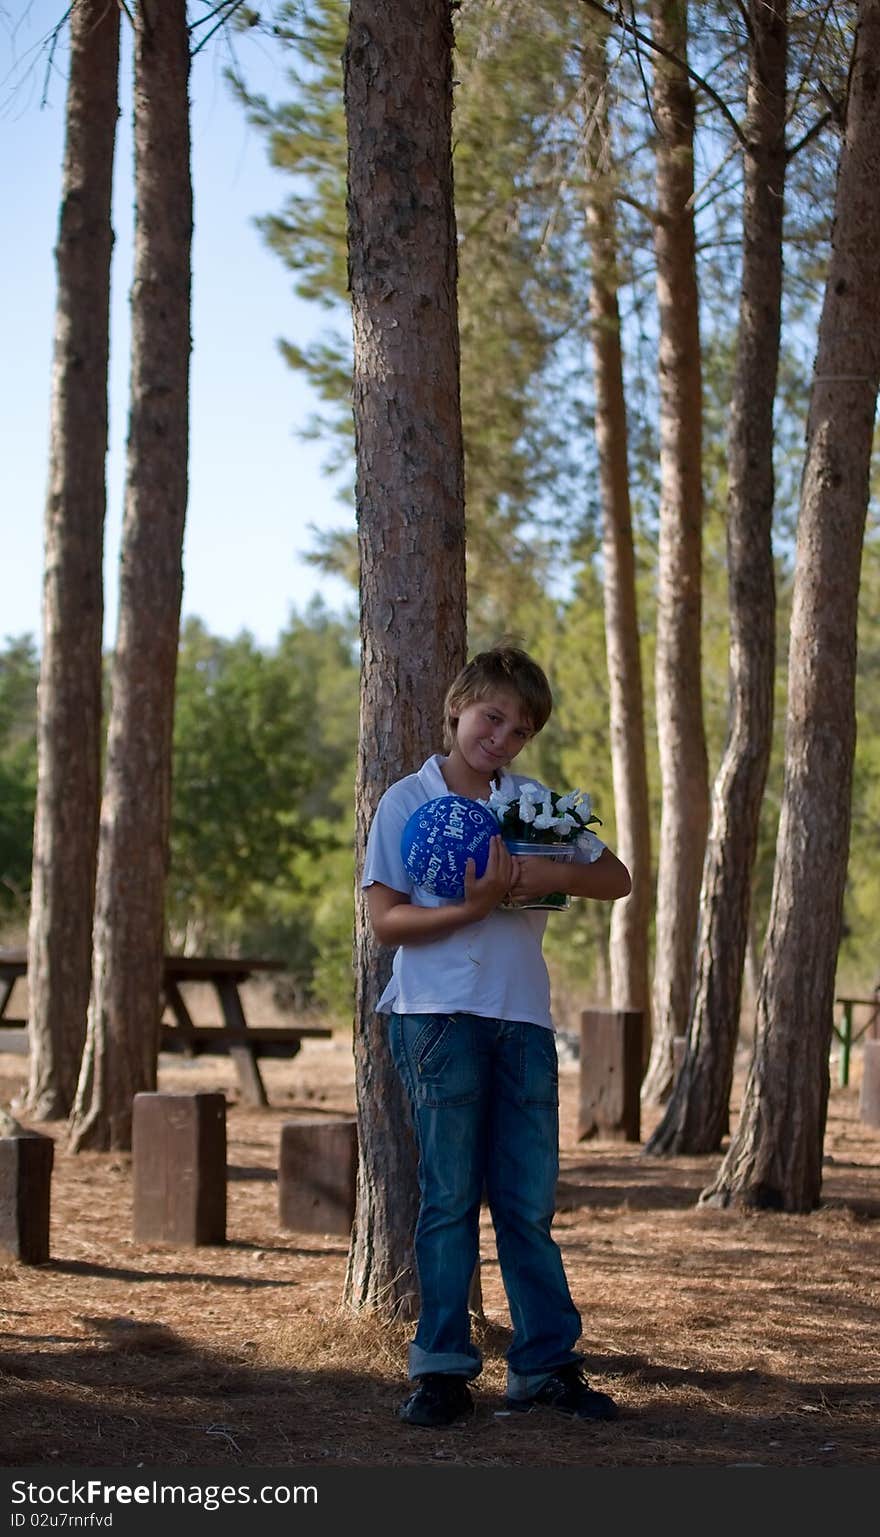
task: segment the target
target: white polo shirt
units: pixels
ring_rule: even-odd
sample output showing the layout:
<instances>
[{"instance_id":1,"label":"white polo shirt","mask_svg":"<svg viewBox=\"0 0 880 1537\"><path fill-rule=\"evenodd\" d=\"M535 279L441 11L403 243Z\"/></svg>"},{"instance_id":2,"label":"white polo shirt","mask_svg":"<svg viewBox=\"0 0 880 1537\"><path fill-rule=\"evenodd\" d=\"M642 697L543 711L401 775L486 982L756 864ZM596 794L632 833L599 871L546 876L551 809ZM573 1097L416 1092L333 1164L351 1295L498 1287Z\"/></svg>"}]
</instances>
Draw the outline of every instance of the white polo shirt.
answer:
<instances>
[{"instance_id":1,"label":"white polo shirt","mask_svg":"<svg viewBox=\"0 0 880 1537\"><path fill-rule=\"evenodd\" d=\"M552 1029L549 980L542 949L548 911L495 909L483 919L444 936L420 943L399 946L395 953L391 979L376 1006L378 1012L415 1013L472 1013L478 1016L530 1022ZM414 905L436 908L451 902L413 885L404 867L401 851L401 836L408 818L426 801L451 793L442 774L440 754L431 756L419 771L393 784L380 799L369 833L361 885L364 889L377 882L408 895ZM500 786L502 793L515 795L525 783L540 783L525 776L503 774ZM591 851L576 850L575 859L588 864L599 857L605 846L597 839L591 839Z\"/></svg>"}]
</instances>

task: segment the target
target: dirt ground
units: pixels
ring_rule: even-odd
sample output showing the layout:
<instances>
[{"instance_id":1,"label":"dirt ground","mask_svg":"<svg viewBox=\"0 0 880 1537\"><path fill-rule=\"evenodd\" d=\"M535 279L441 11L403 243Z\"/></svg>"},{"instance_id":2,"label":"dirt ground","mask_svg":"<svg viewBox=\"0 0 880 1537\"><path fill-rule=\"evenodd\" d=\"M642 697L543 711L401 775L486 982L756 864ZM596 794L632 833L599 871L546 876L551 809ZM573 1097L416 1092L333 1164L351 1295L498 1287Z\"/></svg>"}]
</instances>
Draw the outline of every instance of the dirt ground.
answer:
<instances>
[{"instance_id":1,"label":"dirt ground","mask_svg":"<svg viewBox=\"0 0 880 1537\"><path fill-rule=\"evenodd\" d=\"M350 1044L336 1039L307 1041L296 1061L263 1063L271 1107L259 1111L240 1104L234 1069L227 1059L161 1058L159 1088L223 1090L228 1100L228 1239L226 1245L181 1249L134 1242L129 1156L67 1153L62 1125L45 1128L55 1137L50 1262L37 1267L0 1261L0 1461L5 1466L263 1467L436 1465L437 1461L480 1467L719 1466L851 1466L877 1463L880 1405L880 1132L863 1127L858 1115L858 1051L851 1087L831 1091L823 1204L810 1216L729 1213L694 1207L718 1158L646 1159L638 1145L575 1141L578 1063L561 1067L562 1164L556 1232L584 1324L583 1346L590 1378L620 1401L622 1418L613 1425L574 1424L545 1412L513 1417L503 1414L503 1357L510 1329L488 1216L483 1217L484 1366L474 1419L437 1433L403 1426L394 1415L405 1389L406 1326L384 1326L339 1311L348 1248L344 1238L282 1230L277 1217L276 1164L281 1123L299 1114L350 1112L355 1105ZM0 1105L8 1106L25 1082L25 1058L0 1054ZM657 1116L645 1112L641 1131L647 1137Z\"/></svg>"}]
</instances>

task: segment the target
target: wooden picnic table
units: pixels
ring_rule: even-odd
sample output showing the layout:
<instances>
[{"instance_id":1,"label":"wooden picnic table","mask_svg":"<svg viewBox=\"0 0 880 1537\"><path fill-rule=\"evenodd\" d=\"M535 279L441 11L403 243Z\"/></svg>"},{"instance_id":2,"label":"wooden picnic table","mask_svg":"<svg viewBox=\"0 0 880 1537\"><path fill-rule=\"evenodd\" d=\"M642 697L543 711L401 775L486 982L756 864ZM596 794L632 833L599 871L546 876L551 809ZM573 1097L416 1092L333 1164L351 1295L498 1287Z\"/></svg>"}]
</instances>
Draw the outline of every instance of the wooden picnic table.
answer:
<instances>
[{"instance_id":1,"label":"wooden picnic table","mask_svg":"<svg viewBox=\"0 0 880 1537\"><path fill-rule=\"evenodd\" d=\"M838 1081L841 1087L848 1086L851 1051L852 1045L869 1031L875 1034L880 1020L880 989L869 997L839 997L835 1000L842 1005L842 1017L840 1025L833 1024L834 1033L841 1043L841 1049L838 1067ZM868 1018L856 1031L854 1026L853 1011L856 1006L867 1006L872 1010Z\"/></svg>"},{"instance_id":2,"label":"wooden picnic table","mask_svg":"<svg viewBox=\"0 0 880 1537\"><path fill-rule=\"evenodd\" d=\"M235 1065L244 1098L251 1103L267 1106L268 1099L258 1064L262 1057L293 1057L299 1052L303 1038L330 1038L331 1028L310 1025L254 1026L247 1023L241 991L242 984L257 974L284 971L285 963L277 959L221 956L185 956L165 955L161 1005L163 1014L170 1012L173 1020L160 1020L160 1049L194 1056L205 1054L228 1054ZM6 1011L16 981L27 976L27 952L25 948L0 949L0 1025L12 1029L26 1029L27 1020L7 1018ZM219 1026L194 1023L181 988L194 982L211 985L219 1003L223 1024Z\"/></svg>"}]
</instances>

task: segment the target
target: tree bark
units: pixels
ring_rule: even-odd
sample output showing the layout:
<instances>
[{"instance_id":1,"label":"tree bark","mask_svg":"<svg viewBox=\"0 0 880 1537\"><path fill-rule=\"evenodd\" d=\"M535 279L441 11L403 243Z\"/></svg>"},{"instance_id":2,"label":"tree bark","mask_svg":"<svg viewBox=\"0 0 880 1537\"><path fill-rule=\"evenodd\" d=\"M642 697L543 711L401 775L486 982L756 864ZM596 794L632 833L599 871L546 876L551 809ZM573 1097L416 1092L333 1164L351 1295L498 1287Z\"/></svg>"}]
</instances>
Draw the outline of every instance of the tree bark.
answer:
<instances>
[{"instance_id":1,"label":"tree bark","mask_svg":"<svg viewBox=\"0 0 880 1537\"><path fill-rule=\"evenodd\" d=\"M362 867L367 832L381 793L440 746L443 700L448 683L464 662L466 638L463 465L459 391L456 243L451 159L452 29L447 0L354 0L345 57L345 94L349 139L349 280L353 307L354 379L362 660L357 800L356 868ZM391 953L373 940L360 890L356 898L356 971L355 1066L360 1145L357 1203L344 1295L347 1305L399 1317L415 1316L417 1302L412 1243L418 1204L415 1152L405 1099L388 1050L385 1018L374 1009L389 972Z\"/></svg>"},{"instance_id":2,"label":"tree bark","mask_svg":"<svg viewBox=\"0 0 880 1537\"><path fill-rule=\"evenodd\" d=\"M880 0L861 0L835 201L835 221L812 385L798 527L789 667L784 787L768 930L760 981L754 1053L737 1130L713 1184L703 1193L702 1202L806 1212L820 1200L835 978L848 854L855 731L855 678L859 577L869 486L869 468L880 371L880 300L876 256L880 243Z\"/></svg>"},{"instance_id":3,"label":"tree bark","mask_svg":"<svg viewBox=\"0 0 880 1537\"><path fill-rule=\"evenodd\" d=\"M70 14L70 68L66 108L66 140L56 261L57 293L50 429L49 481L45 515L45 550L40 681L38 693L38 768L28 952L30 1062L26 1109L36 1121L66 1118L72 1105L85 1036L90 984L102 745L102 572L107 436L112 174L118 102L119 11L104 0L79 0Z\"/></svg>"},{"instance_id":4,"label":"tree bark","mask_svg":"<svg viewBox=\"0 0 880 1537\"><path fill-rule=\"evenodd\" d=\"M693 208L694 100L687 73L687 0L652 0L653 36L677 62L659 55L654 60L653 100L657 129L657 212L655 241L660 329L659 364L660 404L660 488L655 687L662 802L657 885L651 1055L642 1091L645 1102L659 1104L668 1098L673 1082L673 1039L687 1027L701 876L708 824L708 773L701 691L702 383Z\"/></svg>"},{"instance_id":5,"label":"tree bark","mask_svg":"<svg viewBox=\"0 0 880 1537\"><path fill-rule=\"evenodd\" d=\"M773 501L773 414L778 364L781 315L787 37L787 0L749 0L750 57L746 133L742 271L737 356L730 420L727 543L730 612L729 735L713 793L712 820L703 874L694 989L685 1058L667 1110L645 1150L652 1153L702 1153L717 1150L728 1127L728 1108L739 1029L742 984L749 930L751 882L772 739L775 656L775 591L772 546Z\"/></svg>"},{"instance_id":6,"label":"tree bark","mask_svg":"<svg viewBox=\"0 0 880 1537\"><path fill-rule=\"evenodd\" d=\"M595 424L603 524L603 585L606 653L609 683L609 721L615 812L615 848L632 875L631 896L612 905L609 952L612 1009L643 1012L647 1032L650 1018L650 997L648 936L652 896L650 816L645 737L643 689L635 578L635 562L629 489L627 416L624 389L618 286L617 244L614 217L614 175L610 143L606 49L607 28L594 23L584 42L584 78L591 123L587 133L587 233L592 255L589 301L595 388Z\"/></svg>"},{"instance_id":7,"label":"tree bark","mask_svg":"<svg viewBox=\"0 0 880 1537\"><path fill-rule=\"evenodd\" d=\"M135 267L131 302L132 324L131 392L125 508L121 558L119 630L114 661L106 775L101 810L92 985L86 1046L71 1123L72 1148L130 1148L133 1095L155 1089L164 939L164 891L168 851L173 706L182 583L182 547L187 491L188 398L192 208L188 106L189 58L185 0L142 0L135 14Z\"/></svg>"}]
</instances>

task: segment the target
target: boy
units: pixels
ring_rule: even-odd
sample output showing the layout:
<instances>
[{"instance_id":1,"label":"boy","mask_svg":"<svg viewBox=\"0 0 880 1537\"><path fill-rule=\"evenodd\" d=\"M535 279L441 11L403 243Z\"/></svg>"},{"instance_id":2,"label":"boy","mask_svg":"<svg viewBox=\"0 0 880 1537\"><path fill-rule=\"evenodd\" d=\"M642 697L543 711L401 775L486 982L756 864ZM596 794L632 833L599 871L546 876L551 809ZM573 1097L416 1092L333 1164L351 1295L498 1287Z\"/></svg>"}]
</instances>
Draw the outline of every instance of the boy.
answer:
<instances>
[{"instance_id":1,"label":"boy","mask_svg":"<svg viewBox=\"0 0 880 1537\"><path fill-rule=\"evenodd\" d=\"M463 900L442 899L412 885L402 864L401 833L410 815L425 801L451 793L485 801L495 786L510 794L527 780L508 774L508 766L546 722L553 706L550 688L542 669L523 651L503 644L472 659L452 683L445 700L446 756L437 755L384 792L370 830L362 879L375 936L396 948L392 977L376 1009L390 1013L390 1048L410 1100L419 1152L420 1209L414 1240L422 1306L408 1367L417 1389L397 1411L404 1421L419 1426L446 1426L474 1410L467 1383L481 1371L480 1354L470 1339L469 1284L478 1258L480 1205L486 1188L513 1326L507 1377L507 1408L525 1411L541 1404L583 1419L615 1419L614 1400L588 1387L574 1346L582 1330L551 1229L558 1172L558 1079L547 970L541 950L547 912L498 910L506 896L519 903L556 891L610 901L630 891L628 870L598 839L572 863L510 856L500 836L492 839L487 867L479 879L469 859Z\"/></svg>"}]
</instances>

